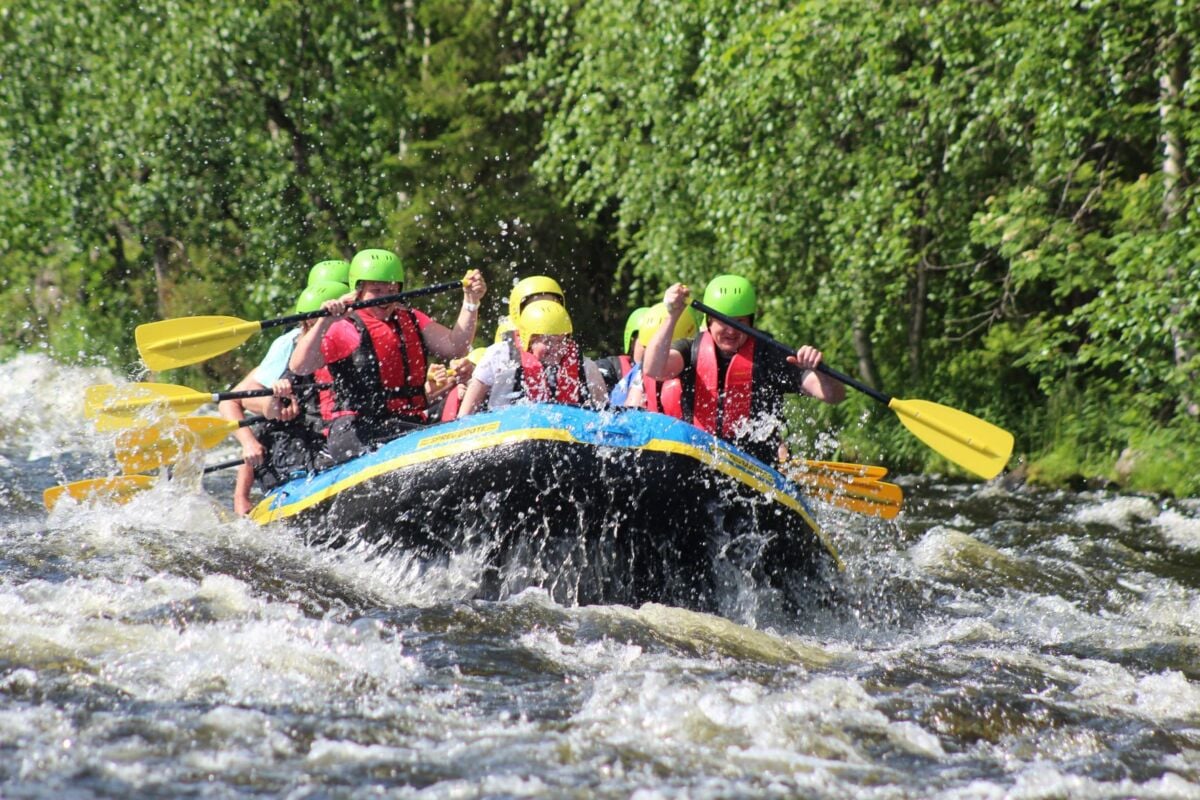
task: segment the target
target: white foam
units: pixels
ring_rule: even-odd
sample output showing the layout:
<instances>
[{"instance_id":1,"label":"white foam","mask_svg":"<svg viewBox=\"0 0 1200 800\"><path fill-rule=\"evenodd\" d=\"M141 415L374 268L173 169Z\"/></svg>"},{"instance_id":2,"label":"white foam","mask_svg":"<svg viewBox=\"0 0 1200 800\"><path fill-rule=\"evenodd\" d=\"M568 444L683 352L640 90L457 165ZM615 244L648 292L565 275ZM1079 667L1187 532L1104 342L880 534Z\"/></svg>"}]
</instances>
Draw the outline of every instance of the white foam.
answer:
<instances>
[{"instance_id":1,"label":"white foam","mask_svg":"<svg viewBox=\"0 0 1200 800\"><path fill-rule=\"evenodd\" d=\"M1097 505L1089 506L1076 510L1072 516L1075 521L1086 524L1091 523L1105 524L1115 527L1121 527L1137 521L1145 522L1153 519L1159 514L1159 508L1153 500L1144 497L1122 496L1105 501Z\"/></svg>"},{"instance_id":2,"label":"white foam","mask_svg":"<svg viewBox=\"0 0 1200 800\"><path fill-rule=\"evenodd\" d=\"M625 674L614 673L596 678L593 692L573 720L589 739L601 739L613 745L651 752L664 759L694 751L720 753L729 770L751 773L768 772L790 777L796 772L880 769L860 747L862 742L883 738L899 750L922 757L939 758L945 755L936 736L912 722L892 722L876 705L869 693L853 678L820 677L779 688L763 686L755 682L727 680L718 685L702 684L667 669Z\"/></svg>"},{"instance_id":3,"label":"white foam","mask_svg":"<svg viewBox=\"0 0 1200 800\"><path fill-rule=\"evenodd\" d=\"M5 377L0 383L0 406L5 409L4 419L0 423L0 445L27 452L30 460L51 456L65 449L91 452L97 449L89 443L94 439L92 424L83 418L84 390L87 385L116 382L118 378L107 368L61 366L44 354L20 354L0 367Z\"/></svg>"},{"instance_id":4,"label":"white foam","mask_svg":"<svg viewBox=\"0 0 1200 800\"><path fill-rule=\"evenodd\" d=\"M384 763L408 760L404 756L404 751L398 748L382 745L363 745L350 741L334 741L326 739L317 739L311 745L306 760L311 764L327 766L341 765L347 763Z\"/></svg>"},{"instance_id":5,"label":"white foam","mask_svg":"<svg viewBox=\"0 0 1200 800\"><path fill-rule=\"evenodd\" d=\"M1087 705L1123 716L1133 716L1159 723L1170 721L1190 721L1200 717L1200 687L1192 683L1181 673L1172 670L1140 676L1135 675L1122 666L1106 662L1088 661L1073 694Z\"/></svg>"},{"instance_id":6,"label":"white foam","mask_svg":"<svg viewBox=\"0 0 1200 800\"><path fill-rule=\"evenodd\" d=\"M1186 516L1173 509L1168 509L1158 516L1154 523L1162 532L1165 539L1170 543L1182 549L1190 551L1200 551L1200 519Z\"/></svg>"},{"instance_id":7,"label":"white foam","mask_svg":"<svg viewBox=\"0 0 1200 800\"><path fill-rule=\"evenodd\" d=\"M213 700L230 704L255 704L274 699L319 709L334 701L386 702L391 693L408 685L418 668L395 639L368 628L348 626L305 617L293 606L256 597L244 583L230 576L210 575L198 584L183 578L162 578L149 584L78 578L59 583L31 581L15 589L0 589L0 643L22 654L24 663L74 663L129 697L161 702Z\"/></svg>"}]
</instances>

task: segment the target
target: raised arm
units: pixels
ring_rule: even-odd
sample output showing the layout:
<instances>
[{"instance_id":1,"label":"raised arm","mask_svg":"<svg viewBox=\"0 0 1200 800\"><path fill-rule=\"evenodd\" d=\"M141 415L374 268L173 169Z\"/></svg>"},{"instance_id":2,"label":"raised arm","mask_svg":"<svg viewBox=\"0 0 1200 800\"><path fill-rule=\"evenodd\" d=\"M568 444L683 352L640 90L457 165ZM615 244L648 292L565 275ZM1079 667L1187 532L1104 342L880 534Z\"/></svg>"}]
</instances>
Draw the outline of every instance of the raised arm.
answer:
<instances>
[{"instance_id":1,"label":"raised arm","mask_svg":"<svg viewBox=\"0 0 1200 800\"><path fill-rule=\"evenodd\" d=\"M309 375L326 364L321 351L321 342L331 326L343 317L349 307L345 297L324 302L321 307L329 315L318 319L316 324L298 337L288 365L289 369L298 376Z\"/></svg>"},{"instance_id":2,"label":"raised arm","mask_svg":"<svg viewBox=\"0 0 1200 800\"><path fill-rule=\"evenodd\" d=\"M431 353L440 358L447 359L462 357L470 351L475 335L478 318L479 304L486 293L486 283L481 272L474 269L465 276L463 292L463 302L453 328L448 328L436 322L430 322L422 332L422 337Z\"/></svg>"},{"instance_id":3,"label":"raised arm","mask_svg":"<svg viewBox=\"0 0 1200 800\"><path fill-rule=\"evenodd\" d=\"M690 297L690 291L686 285L676 283L669 288L664 295L664 301L669 313L667 321L660 325L646 345L642 363L644 372L652 379L661 381L677 377L683 369L683 357L671 349L671 340L676 324L687 308Z\"/></svg>"}]
</instances>

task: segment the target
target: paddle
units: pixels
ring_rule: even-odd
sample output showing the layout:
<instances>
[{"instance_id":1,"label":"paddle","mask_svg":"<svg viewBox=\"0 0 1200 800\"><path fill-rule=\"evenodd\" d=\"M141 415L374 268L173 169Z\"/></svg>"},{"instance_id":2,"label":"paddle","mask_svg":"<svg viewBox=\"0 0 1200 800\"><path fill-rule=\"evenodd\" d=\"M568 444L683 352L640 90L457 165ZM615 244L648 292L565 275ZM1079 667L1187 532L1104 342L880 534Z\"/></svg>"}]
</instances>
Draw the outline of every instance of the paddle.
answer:
<instances>
[{"instance_id":1,"label":"paddle","mask_svg":"<svg viewBox=\"0 0 1200 800\"><path fill-rule=\"evenodd\" d=\"M120 434L114 443L117 462L126 474L143 472L173 463L196 446L206 449L214 447L239 428L262 422L264 418L236 421L212 417L186 417L127 431Z\"/></svg>"},{"instance_id":2,"label":"paddle","mask_svg":"<svg viewBox=\"0 0 1200 800\"><path fill-rule=\"evenodd\" d=\"M821 363L817 370L867 395L893 410L906 428L925 444L959 466L986 479L994 478L1007 464L1013 448L1013 437L1011 433L965 412L925 400L901 400L874 389ZM690 304L706 314L788 355L794 356L796 351L763 332L727 316L694 299Z\"/></svg>"},{"instance_id":3,"label":"paddle","mask_svg":"<svg viewBox=\"0 0 1200 800\"><path fill-rule=\"evenodd\" d=\"M135 330L135 341L140 355L149 369L159 371L181 367L207 360L236 348L255 334L268 328L289 325L329 315L325 310L319 310L259 321L249 321L227 316L200 316L169 319L139 325ZM465 281L459 280L348 304L350 309L357 309L388 304L423 296L435 294L462 287Z\"/></svg>"},{"instance_id":4,"label":"paddle","mask_svg":"<svg viewBox=\"0 0 1200 800\"><path fill-rule=\"evenodd\" d=\"M126 475L122 476L89 479L51 487L43 491L43 503L46 509L50 510L65 497L69 497L78 502L101 498L109 499L118 504L126 503L136 494L152 487L158 482L158 478L145 475ZM207 466L203 470L203 474L244 464L242 458Z\"/></svg>"},{"instance_id":5,"label":"paddle","mask_svg":"<svg viewBox=\"0 0 1200 800\"><path fill-rule=\"evenodd\" d=\"M818 473L792 468L784 470L790 479L814 490L810 493L817 499L858 513L890 519L898 515L902 507L903 493L899 486L872 479Z\"/></svg>"},{"instance_id":6,"label":"paddle","mask_svg":"<svg viewBox=\"0 0 1200 800\"><path fill-rule=\"evenodd\" d=\"M804 459L793 459L787 463L789 467L809 471L841 474L864 478L877 479L885 477L889 471L885 467L844 462L817 461Z\"/></svg>"},{"instance_id":7,"label":"paddle","mask_svg":"<svg viewBox=\"0 0 1200 800\"><path fill-rule=\"evenodd\" d=\"M206 404L227 400L269 396L273 394L271 389L265 389L212 393L201 392L182 386L158 383L133 383L125 385L106 384L89 386L85 391L84 415L96 421L97 429L102 431L117 430L132 426L150 424L149 420L137 418L138 413L152 407L164 407L176 413L186 413L197 409Z\"/></svg>"}]
</instances>

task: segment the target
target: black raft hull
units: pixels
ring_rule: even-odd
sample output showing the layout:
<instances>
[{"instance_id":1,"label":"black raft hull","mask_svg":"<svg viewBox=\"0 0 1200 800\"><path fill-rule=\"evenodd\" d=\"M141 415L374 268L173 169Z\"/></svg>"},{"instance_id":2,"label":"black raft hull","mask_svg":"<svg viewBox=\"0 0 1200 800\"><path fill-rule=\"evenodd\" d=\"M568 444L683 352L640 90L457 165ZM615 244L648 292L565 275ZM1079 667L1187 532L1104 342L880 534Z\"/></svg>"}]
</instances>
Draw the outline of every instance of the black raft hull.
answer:
<instances>
[{"instance_id":1,"label":"black raft hull","mask_svg":"<svg viewBox=\"0 0 1200 800\"><path fill-rule=\"evenodd\" d=\"M366 543L383 552L398 549L437 564L456 554L474 555L481 598L497 599L533 586L545 587L557 602L587 604L662 602L698 610L723 611L743 591L770 592L790 605L827 597L841 562L817 527L798 489L772 469L695 428L662 415L638 412L600 414L561 406L538 405L511 408L409 433L372 453L310 478L292 481L268 495L252 514L260 522L289 520L313 543L337 546Z\"/></svg>"}]
</instances>

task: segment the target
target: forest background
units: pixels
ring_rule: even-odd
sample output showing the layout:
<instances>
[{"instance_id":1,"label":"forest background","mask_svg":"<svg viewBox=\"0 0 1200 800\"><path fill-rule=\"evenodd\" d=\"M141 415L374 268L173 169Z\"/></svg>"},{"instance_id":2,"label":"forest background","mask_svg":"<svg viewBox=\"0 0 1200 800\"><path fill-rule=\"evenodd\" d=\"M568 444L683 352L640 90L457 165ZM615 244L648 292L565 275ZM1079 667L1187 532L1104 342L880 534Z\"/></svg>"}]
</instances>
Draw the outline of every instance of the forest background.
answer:
<instances>
[{"instance_id":1,"label":"forest background","mask_svg":"<svg viewBox=\"0 0 1200 800\"><path fill-rule=\"evenodd\" d=\"M584 343L595 354L619 351L625 316L678 280L699 288L718 272L742 272L761 289L759 324L785 342L819 345L830 363L897 397L925 398L968 411L1014 431L1018 474L1053 484L1112 482L1129 489L1200 495L1199 385L1200 262L1195 157L1200 150L1200 5L1157 0L871 2L555 0L230 1L146 0L0 0L0 357L45 350L62 362L105 363L136 376L132 328L149 320L209 313L261 319L287 314L310 264L367 247L393 248L407 260L411 286L483 269L490 283L481 338L492 330L514 276L545 273L561 278ZM820 455L886 463L896 469L953 471L872 402L856 393L842 407L794 406L796 444ZM270 336L225 357L157 379L213 390L234 380L260 356Z\"/></svg>"}]
</instances>

